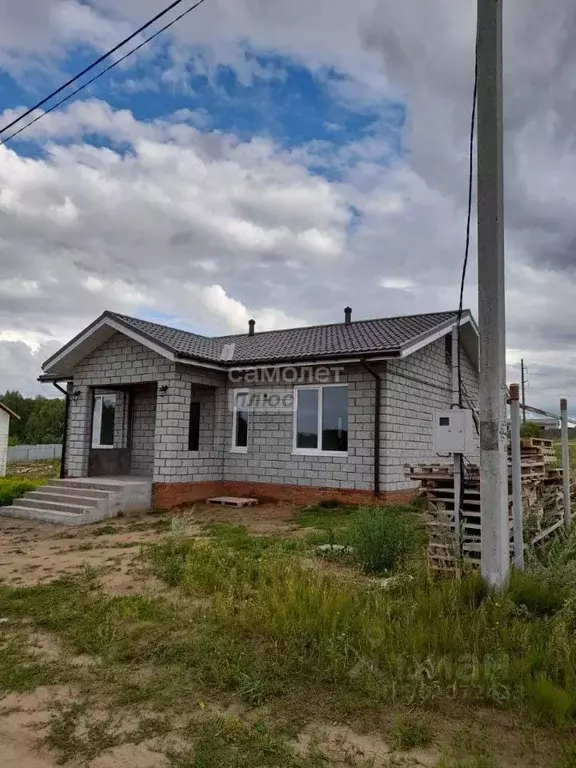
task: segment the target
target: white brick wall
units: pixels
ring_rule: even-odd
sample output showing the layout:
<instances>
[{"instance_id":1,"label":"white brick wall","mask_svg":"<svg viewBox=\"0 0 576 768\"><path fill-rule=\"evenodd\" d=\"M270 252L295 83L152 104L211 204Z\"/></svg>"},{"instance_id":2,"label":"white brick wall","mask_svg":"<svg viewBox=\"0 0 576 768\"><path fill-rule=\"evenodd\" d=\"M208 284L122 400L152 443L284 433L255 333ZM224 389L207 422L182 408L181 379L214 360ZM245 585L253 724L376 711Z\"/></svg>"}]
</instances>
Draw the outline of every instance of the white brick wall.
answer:
<instances>
[{"instance_id":1,"label":"white brick wall","mask_svg":"<svg viewBox=\"0 0 576 768\"><path fill-rule=\"evenodd\" d=\"M131 474L141 476L151 477L154 469L156 404L156 391L154 387L146 390L136 390L132 397L132 430L131 453Z\"/></svg>"},{"instance_id":2,"label":"white brick wall","mask_svg":"<svg viewBox=\"0 0 576 768\"><path fill-rule=\"evenodd\" d=\"M6 467L9 431L10 415L5 411L0 408L0 478L6 475Z\"/></svg>"},{"instance_id":3,"label":"white brick wall","mask_svg":"<svg viewBox=\"0 0 576 768\"><path fill-rule=\"evenodd\" d=\"M135 399L133 448L133 472L152 473L155 482L190 482L228 480L370 490L373 486L373 426L375 381L362 366L348 366L341 374L341 381L349 386L349 447L347 456L293 456L293 418L291 413L255 413L249 422L248 453L232 453L232 415L229 405L229 390L243 386L229 382L227 374L173 363L118 333L75 367L73 387L81 396L71 399L67 466L70 476L81 476L87 473L90 430L90 403L89 386L157 382L159 388L154 407L151 396ZM381 450L380 461L382 491L393 491L411 487L404 477L404 464L441 461L433 451L432 420L434 411L450 407L452 374L446 358L443 338L404 360L377 364L382 376ZM194 399L202 404L199 452L188 451L190 403ZM463 378L469 392L477 399L477 376L467 358L463 354ZM274 390L291 391L291 385L274 386Z\"/></svg>"},{"instance_id":4,"label":"white brick wall","mask_svg":"<svg viewBox=\"0 0 576 768\"><path fill-rule=\"evenodd\" d=\"M400 490L414 486L404 478L404 465L428 462L439 463L449 463L449 459L439 457L433 449L433 415L435 411L449 409L452 404L452 368L446 363L444 338L403 360L389 362L384 373L383 393L381 470L384 487L389 491ZM478 401L478 378L464 350L462 356L462 379L477 408ZM476 438L476 448L467 458L477 463L479 456L479 444ZM417 382L412 379L423 379L427 384Z\"/></svg>"},{"instance_id":5,"label":"white brick wall","mask_svg":"<svg viewBox=\"0 0 576 768\"><path fill-rule=\"evenodd\" d=\"M226 480L368 490L372 487L373 469L373 434L369 421L374 412L374 396L370 375L361 367L347 367L339 376L338 383L348 384L349 402L348 456L293 455L293 413L253 413L249 423L247 453L231 452L233 416L229 408L230 389L243 388L241 384L230 384L227 391L217 392L220 431L219 439L224 465L224 476ZM292 391L292 385L266 385L279 393ZM248 390L259 388L248 385Z\"/></svg>"}]
</instances>

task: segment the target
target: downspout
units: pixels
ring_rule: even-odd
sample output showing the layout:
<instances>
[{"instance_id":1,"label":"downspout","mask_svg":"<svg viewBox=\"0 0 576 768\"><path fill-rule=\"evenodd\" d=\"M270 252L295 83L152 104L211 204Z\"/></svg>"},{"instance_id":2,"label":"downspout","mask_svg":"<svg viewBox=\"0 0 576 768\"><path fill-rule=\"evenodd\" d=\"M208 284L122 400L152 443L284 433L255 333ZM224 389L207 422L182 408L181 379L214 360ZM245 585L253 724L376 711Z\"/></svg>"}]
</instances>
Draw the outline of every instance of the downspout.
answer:
<instances>
[{"instance_id":1,"label":"downspout","mask_svg":"<svg viewBox=\"0 0 576 768\"><path fill-rule=\"evenodd\" d=\"M375 384L374 426L374 448L373 483L373 492L377 498L380 494L380 458L381 436L381 425L380 421L381 413L381 405L382 379L378 372L373 369L365 360L361 360L361 364L368 373L374 378Z\"/></svg>"},{"instance_id":2,"label":"downspout","mask_svg":"<svg viewBox=\"0 0 576 768\"><path fill-rule=\"evenodd\" d=\"M69 415L69 408L70 402L68 389L63 389L56 380L52 383L59 391L65 395L65 404L64 427L60 472L59 476L61 480L65 478L65 472L67 448L67 439Z\"/></svg>"}]
</instances>

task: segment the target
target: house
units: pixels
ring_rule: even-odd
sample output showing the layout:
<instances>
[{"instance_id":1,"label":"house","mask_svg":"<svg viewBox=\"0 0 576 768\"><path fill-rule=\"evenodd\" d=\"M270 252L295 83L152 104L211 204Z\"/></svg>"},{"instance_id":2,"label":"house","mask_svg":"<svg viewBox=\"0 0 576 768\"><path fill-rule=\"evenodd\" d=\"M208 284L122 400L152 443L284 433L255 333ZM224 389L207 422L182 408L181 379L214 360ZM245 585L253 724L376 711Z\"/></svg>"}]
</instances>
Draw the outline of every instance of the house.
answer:
<instances>
[{"instance_id":1,"label":"house","mask_svg":"<svg viewBox=\"0 0 576 768\"><path fill-rule=\"evenodd\" d=\"M139 477L151 481L154 506L165 509L223 494L304 502L335 497L366 502L376 497L393 502L413 496L416 484L405 478L405 464L450 461L450 457L439 457L434 450L432 422L434 412L452 407L455 363L452 359L452 335L459 317L455 311L381 319L353 321L348 307L342 323L258 333L252 320L245 334L212 338L107 311L44 363L41 381L67 382L67 424L62 473L66 478ZM469 311L460 316L461 366L465 405L476 406L478 389L478 331ZM476 460L477 445L470 459Z\"/></svg>"},{"instance_id":2,"label":"house","mask_svg":"<svg viewBox=\"0 0 576 768\"><path fill-rule=\"evenodd\" d=\"M4 403L0 402L0 477L4 477L6 474L7 456L9 436L10 419L12 418L19 419L20 417L9 408Z\"/></svg>"}]
</instances>

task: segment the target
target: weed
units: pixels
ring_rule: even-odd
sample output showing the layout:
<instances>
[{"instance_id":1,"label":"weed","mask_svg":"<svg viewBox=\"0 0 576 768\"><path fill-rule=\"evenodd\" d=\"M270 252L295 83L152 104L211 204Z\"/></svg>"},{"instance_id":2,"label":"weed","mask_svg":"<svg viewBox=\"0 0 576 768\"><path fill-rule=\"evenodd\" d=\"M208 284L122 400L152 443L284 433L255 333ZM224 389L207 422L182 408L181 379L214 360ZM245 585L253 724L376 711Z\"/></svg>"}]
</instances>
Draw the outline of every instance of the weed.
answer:
<instances>
[{"instance_id":1,"label":"weed","mask_svg":"<svg viewBox=\"0 0 576 768\"><path fill-rule=\"evenodd\" d=\"M306 507L301 509L296 515L296 522L303 527L310 527L325 530L332 530L345 527L355 520L358 515L358 507L355 505L344 505L337 502L333 505L326 506L328 502L321 502L320 504Z\"/></svg>"},{"instance_id":2,"label":"weed","mask_svg":"<svg viewBox=\"0 0 576 768\"><path fill-rule=\"evenodd\" d=\"M284 741L268 733L266 728L247 725L235 718L213 716L195 728L196 745L194 751L171 755L171 768L259 768L264 765L273 768L318 768L326 763L320 763L312 758L298 758Z\"/></svg>"},{"instance_id":3,"label":"weed","mask_svg":"<svg viewBox=\"0 0 576 768\"><path fill-rule=\"evenodd\" d=\"M391 745L394 750L401 751L406 751L420 747L426 747L431 743L432 737L430 729L426 722L423 721L421 716L413 714L400 717L395 723L392 735Z\"/></svg>"},{"instance_id":4,"label":"weed","mask_svg":"<svg viewBox=\"0 0 576 768\"><path fill-rule=\"evenodd\" d=\"M24 494L37 488L39 483L27 480L18 480L7 477L5 478L0 478L0 506L9 506L17 499L23 496Z\"/></svg>"},{"instance_id":5,"label":"weed","mask_svg":"<svg viewBox=\"0 0 576 768\"><path fill-rule=\"evenodd\" d=\"M534 616L543 617L552 616L560 610L568 595L567 585L559 583L558 579L554 578L554 574L539 568L536 572L524 571L513 571L510 578L509 589L508 593L512 601L517 605L524 606L528 613Z\"/></svg>"},{"instance_id":6,"label":"weed","mask_svg":"<svg viewBox=\"0 0 576 768\"><path fill-rule=\"evenodd\" d=\"M0 632L0 693L33 691L37 686L51 684L55 678L55 671L53 666L39 659L33 655L29 644L29 638L24 632L11 633L10 635Z\"/></svg>"},{"instance_id":7,"label":"weed","mask_svg":"<svg viewBox=\"0 0 576 768\"><path fill-rule=\"evenodd\" d=\"M422 539L414 516L404 508L388 507L375 507L362 509L358 518L351 528L349 541L357 559L367 573L386 573L404 565L417 548Z\"/></svg>"},{"instance_id":8,"label":"weed","mask_svg":"<svg viewBox=\"0 0 576 768\"><path fill-rule=\"evenodd\" d=\"M493 748L487 737L475 729L464 728L454 736L452 747L443 754L437 768L498 768L494 757Z\"/></svg>"},{"instance_id":9,"label":"weed","mask_svg":"<svg viewBox=\"0 0 576 768\"><path fill-rule=\"evenodd\" d=\"M573 744L568 744L564 749L564 753L560 761L556 764L556 768L576 768L576 746Z\"/></svg>"},{"instance_id":10,"label":"weed","mask_svg":"<svg viewBox=\"0 0 576 768\"><path fill-rule=\"evenodd\" d=\"M112 535L117 533L117 529L112 525L105 525L100 527L99 527L92 530L92 535L97 536Z\"/></svg>"},{"instance_id":11,"label":"weed","mask_svg":"<svg viewBox=\"0 0 576 768\"><path fill-rule=\"evenodd\" d=\"M104 751L120 744L123 740L112 715L108 715L105 720L99 721L90 717L85 703L75 703L67 707L59 707L50 720L46 740L47 745L58 754L58 764L62 765L73 759L82 760L88 762Z\"/></svg>"}]
</instances>

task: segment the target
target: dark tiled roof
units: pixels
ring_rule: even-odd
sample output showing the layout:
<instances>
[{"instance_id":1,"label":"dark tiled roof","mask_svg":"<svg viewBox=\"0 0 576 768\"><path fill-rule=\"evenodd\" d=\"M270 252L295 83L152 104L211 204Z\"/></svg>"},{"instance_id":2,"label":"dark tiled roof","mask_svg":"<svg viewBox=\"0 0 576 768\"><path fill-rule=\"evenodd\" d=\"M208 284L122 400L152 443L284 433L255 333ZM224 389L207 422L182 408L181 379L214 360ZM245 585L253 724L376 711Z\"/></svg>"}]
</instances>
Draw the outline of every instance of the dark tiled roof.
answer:
<instances>
[{"instance_id":1,"label":"dark tiled roof","mask_svg":"<svg viewBox=\"0 0 576 768\"><path fill-rule=\"evenodd\" d=\"M382 354L392 355L401 351L405 347L432 333L450 321L456 319L457 311L379 319L355 321L349 324L344 323L256 333L252 336L245 334L211 338L115 313L106 313L180 356L221 364L270 363L277 361L314 359L335 357ZM230 352L230 345L234 345L233 354L230 359L226 359L226 351Z\"/></svg>"}]
</instances>

